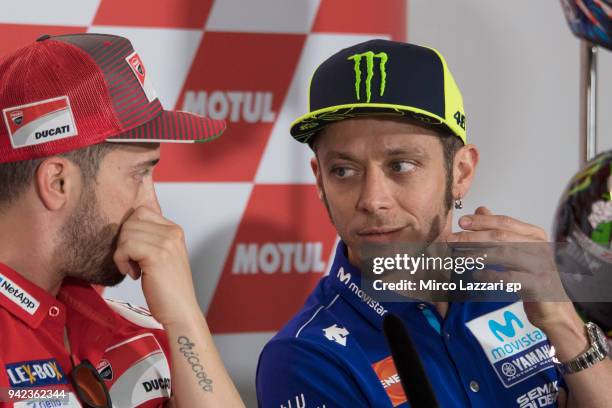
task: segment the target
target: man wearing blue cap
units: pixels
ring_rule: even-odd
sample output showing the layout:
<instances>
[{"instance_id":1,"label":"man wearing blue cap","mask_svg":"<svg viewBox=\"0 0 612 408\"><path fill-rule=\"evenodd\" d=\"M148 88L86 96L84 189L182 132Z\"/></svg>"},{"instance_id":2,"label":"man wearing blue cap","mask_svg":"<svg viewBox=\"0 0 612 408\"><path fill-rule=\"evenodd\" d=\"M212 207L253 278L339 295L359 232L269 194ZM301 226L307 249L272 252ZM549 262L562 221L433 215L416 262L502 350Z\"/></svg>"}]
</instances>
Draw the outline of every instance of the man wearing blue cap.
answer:
<instances>
[{"instance_id":1,"label":"man wearing blue cap","mask_svg":"<svg viewBox=\"0 0 612 408\"><path fill-rule=\"evenodd\" d=\"M461 208L461 200L469 190L479 158L478 150L466 142L466 120L461 94L444 59L435 49L376 39L344 49L320 64L311 80L309 113L295 121L290 131L296 140L310 145L316 155L311 162L319 194L341 239L329 275L321 280L300 312L266 345L260 357L257 375L257 393L260 407L410 407L382 331L382 319L390 313L399 317L410 333L440 406L509 407L577 406L603 407L611 401L612 365L607 358L608 347L598 327L591 323L583 324L570 302L431 302L421 301L385 302L374 299L362 288L363 247L398 243L473 242L547 242L544 230L506 216L494 215L484 206L458 221L464 231L452 234L452 207ZM522 256L513 258L513 277L533 292L540 289L532 283ZM549 273L540 272L538 281L556 283L552 265ZM509 259L499 259L499 264L509 264Z\"/></svg>"}]
</instances>

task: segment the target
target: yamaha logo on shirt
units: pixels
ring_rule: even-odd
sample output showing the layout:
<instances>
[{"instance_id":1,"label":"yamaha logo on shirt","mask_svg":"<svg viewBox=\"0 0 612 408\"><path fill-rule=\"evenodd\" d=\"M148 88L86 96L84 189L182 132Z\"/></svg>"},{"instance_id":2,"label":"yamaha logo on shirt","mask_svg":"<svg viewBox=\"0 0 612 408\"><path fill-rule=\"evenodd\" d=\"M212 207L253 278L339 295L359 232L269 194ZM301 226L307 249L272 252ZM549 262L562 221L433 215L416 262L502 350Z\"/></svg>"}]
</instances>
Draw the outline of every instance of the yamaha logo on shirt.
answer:
<instances>
[{"instance_id":1,"label":"yamaha logo on shirt","mask_svg":"<svg viewBox=\"0 0 612 408\"><path fill-rule=\"evenodd\" d=\"M494 370L505 387L508 388L540 372L553 367L549 351L550 346L544 333L529 322L523 308L522 302L517 302L508 306L486 314L470 321L466 325L480 344Z\"/></svg>"},{"instance_id":2,"label":"yamaha logo on shirt","mask_svg":"<svg viewBox=\"0 0 612 408\"><path fill-rule=\"evenodd\" d=\"M11 386L16 388L27 387L34 387L54 385L67 383L67 379L58 362L54 359L49 359L45 360L35 360L8 364L5 366L9 381Z\"/></svg>"}]
</instances>

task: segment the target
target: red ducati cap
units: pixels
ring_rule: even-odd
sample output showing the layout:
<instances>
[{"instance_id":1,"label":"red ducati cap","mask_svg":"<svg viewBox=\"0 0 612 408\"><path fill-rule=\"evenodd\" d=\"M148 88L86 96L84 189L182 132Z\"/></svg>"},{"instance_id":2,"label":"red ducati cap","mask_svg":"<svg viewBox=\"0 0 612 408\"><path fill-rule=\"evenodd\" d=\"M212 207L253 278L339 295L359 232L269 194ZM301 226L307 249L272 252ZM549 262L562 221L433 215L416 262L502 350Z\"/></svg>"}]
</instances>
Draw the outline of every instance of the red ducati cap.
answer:
<instances>
[{"instance_id":1,"label":"red ducati cap","mask_svg":"<svg viewBox=\"0 0 612 408\"><path fill-rule=\"evenodd\" d=\"M34 43L18 50L0 60L0 163L33 159L58 154L103 142L205 142L220 136L227 126L224 121L210 119L190 113L164 110L152 86L150 78L141 59L127 39L119 36L96 34L76 34L51 37L43 36Z\"/></svg>"}]
</instances>

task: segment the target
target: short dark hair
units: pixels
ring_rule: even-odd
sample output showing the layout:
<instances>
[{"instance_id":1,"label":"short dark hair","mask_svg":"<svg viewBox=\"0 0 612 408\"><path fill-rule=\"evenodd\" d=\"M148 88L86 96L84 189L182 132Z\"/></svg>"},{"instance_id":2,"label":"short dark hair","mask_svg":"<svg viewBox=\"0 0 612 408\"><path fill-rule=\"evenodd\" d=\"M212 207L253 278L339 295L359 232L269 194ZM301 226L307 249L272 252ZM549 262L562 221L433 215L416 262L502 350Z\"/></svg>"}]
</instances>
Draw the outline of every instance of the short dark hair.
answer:
<instances>
[{"instance_id":1,"label":"short dark hair","mask_svg":"<svg viewBox=\"0 0 612 408\"><path fill-rule=\"evenodd\" d=\"M5 208L19 198L32 181L39 166L46 158L35 159L8 163L0 163L0 209ZM88 183L96 180L101 160L111 151L117 148L117 144L104 142L95 145L61 154L59 156L66 158L75 164L79 167L85 183Z\"/></svg>"},{"instance_id":2,"label":"short dark hair","mask_svg":"<svg viewBox=\"0 0 612 408\"><path fill-rule=\"evenodd\" d=\"M443 149L445 173L446 173L446 184L445 203L447 211L451 209L452 204L455 199L452 194L453 176L454 175L453 170L454 158L456 154L464 145L462 140L454 134L444 128L445 131L439 131L439 139Z\"/></svg>"}]
</instances>

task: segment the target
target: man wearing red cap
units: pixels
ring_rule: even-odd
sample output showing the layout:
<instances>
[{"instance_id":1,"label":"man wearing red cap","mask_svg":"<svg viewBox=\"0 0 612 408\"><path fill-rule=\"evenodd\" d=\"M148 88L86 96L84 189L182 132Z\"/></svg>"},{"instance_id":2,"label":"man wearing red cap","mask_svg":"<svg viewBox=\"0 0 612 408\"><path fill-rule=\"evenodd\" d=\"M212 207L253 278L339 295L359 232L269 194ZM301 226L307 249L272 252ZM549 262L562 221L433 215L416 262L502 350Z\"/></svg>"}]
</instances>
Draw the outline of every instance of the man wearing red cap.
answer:
<instances>
[{"instance_id":1,"label":"man wearing red cap","mask_svg":"<svg viewBox=\"0 0 612 408\"><path fill-rule=\"evenodd\" d=\"M41 38L0 61L0 284L0 406L45 406L62 401L71 406L116 407L145 407L165 405L194 406L194 400L203 406L241 406L239 397L220 360L195 295L182 229L162 216L153 186L152 171L160 156L159 142L204 142L220 136L226 124L186 113L163 110L143 63L127 39L111 35L83 34ZM126 275L142 279L142 287L150 311L102 298L91 285L113 286L121 282Z\"/></svg>"}]
</instances>

